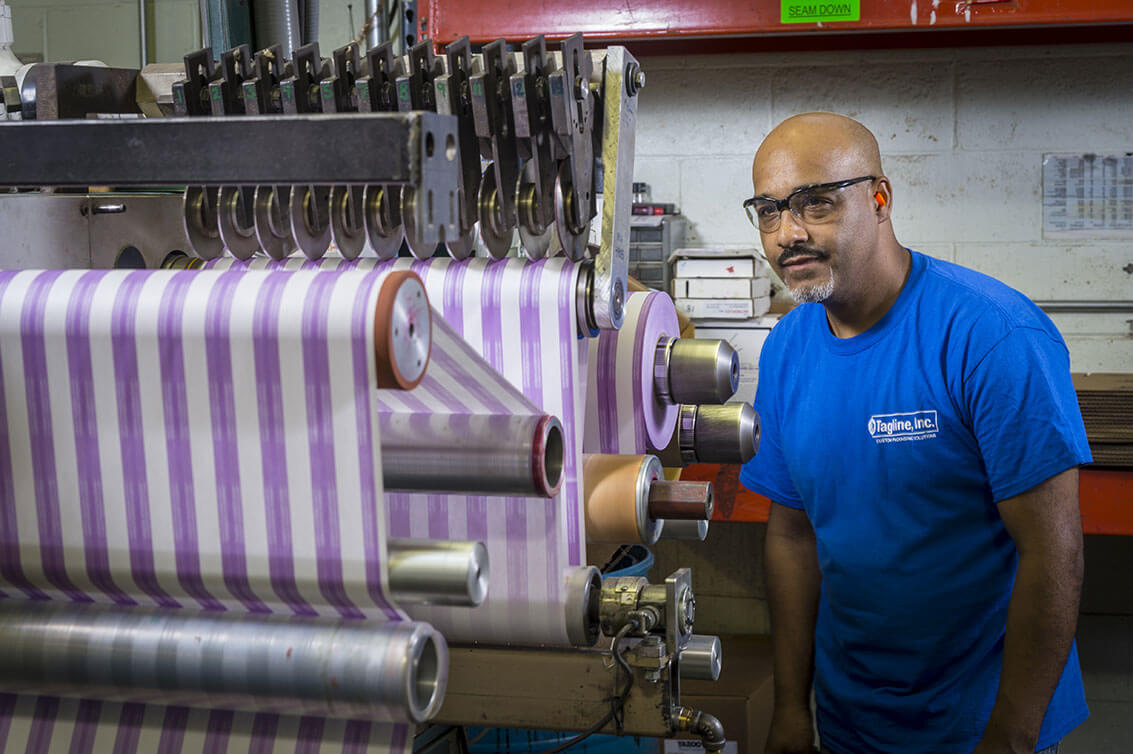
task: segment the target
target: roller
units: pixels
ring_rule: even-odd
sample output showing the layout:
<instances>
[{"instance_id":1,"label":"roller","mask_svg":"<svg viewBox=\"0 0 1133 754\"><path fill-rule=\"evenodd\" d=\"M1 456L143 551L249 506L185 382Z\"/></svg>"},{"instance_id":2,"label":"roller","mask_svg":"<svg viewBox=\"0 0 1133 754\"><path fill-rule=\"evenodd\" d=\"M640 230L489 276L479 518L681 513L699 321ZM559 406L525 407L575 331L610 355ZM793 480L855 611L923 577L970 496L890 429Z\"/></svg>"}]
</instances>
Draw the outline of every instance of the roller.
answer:
<instances>
[{"instance_id":1,"label":"roller","mask_svg":"<svg viewBox=\"0 0 1133 754\"><path fill-rule=\"evenodd\" d=\"M717 636L693 634L679 655L679 671L681 680L697 680L714 681L718 680L722 662L722 655L721 642Z\"/></svg>"},{"instance_id":2,"label":"roller","mask_svg":"<svg viewBox=\"0 0 1133 754\"><path fill-rule=\"evenodd\" d=\"M423 378L428 364L432 341L432 320L428 297L421 279L411 271L396 271L388 274L381 286L375 309L375 346L378 388L413 389Z\"/></svg>"},{"instance_id":3,"label":"roller","mask_svg":"<svg viewBox=\"0 0 1133 754\"><path fill-rule=\"evenodd\" d=\"M547 415L455 415L412 413L382 413L380 431L384 485L387 491L456 493L552 497L558 493L563 478L564 446L562 425L557 418Z\"/></svg>"},{"instance_id":4,"label":"roller","mask_svg":"<svg viewBox=\"0 0 1133 754\"><path fill-rule=\"evenodd\" d=\"M657 342L654 358L654 389L659 399L667 403L680 404L722 404L733 396L738 387L739 375L739 361L737 352L727 341L719 340L661 337Z\"/></svg>"},{"instance_id":5,"label":"roller","mask_svg":"<svg viewBox=\"0 0 1133 754\"><path fill-rule=\"evenodd\" d=\"M681 405L676 429L669 444L659 455L665 467L676 468L698 463L713 463L744 464L758 452L760 437L760 422L758 414L749 403L729 403L721 406L701 405Z\"/></svg>"},{"instance_id":6,"label":"roller","mask_svg":"<svg viewBox=\"0 0 1133 754\"><path fill-rule=\"evenodd\" d=\"M663 523L661 538L667 540L705 541L710 523L706 520L688 520L666 519Z\"/></svg>"},{"instance_id":7,"label":"roller","mask_svg":"<svg viewBox=\"0 0 1133 754\"><path fill-rule=\"evenodd\" d=\"M474 607L483 602L487 594L490 573L487 549L482 542L435 540L393 539L387 543L390 590L395 602Z\"/></svg>"},{"instance_id":8,"label":"roller","mask_svg":"<svg viewBox=\"0 0 1133 754\"><path fill-rule=\"evenodd\" d=\"M696 521L710 519L713 506L713 492L711 482L670 482L665 480L659 459L651 455L584 454L583 475L587 541L591 543L626 544L633 543L654 544L661 535L663 519L668 518Z\"/></svg>"},{"instance_id":9,"label":"roller","mask_svg":"<svg viewBox=\"0 0 1133 754\"><path fill-rule=\"evenodd\" d=\"M600 622L599 607L602 585L601 572L595 566L580 566L567 569L565 579L565 607L568 639L573 646L590 647L597 642L600 632Z\"/></svg>"},{"instance_id":10,"label":"roller","mask_svg":"<svg viewBox=\"0 0 1133 754\"><path fill-rule=\"evenodd\" d=\"M423 722L435 715L443 699L448 673L448 650L444 637L427 624L411 622L378 623L370 621L274 615L257 615L3 599L0 603L0 686L20 693L365 719L387 722Z\"/></svg>"}]
</instances>

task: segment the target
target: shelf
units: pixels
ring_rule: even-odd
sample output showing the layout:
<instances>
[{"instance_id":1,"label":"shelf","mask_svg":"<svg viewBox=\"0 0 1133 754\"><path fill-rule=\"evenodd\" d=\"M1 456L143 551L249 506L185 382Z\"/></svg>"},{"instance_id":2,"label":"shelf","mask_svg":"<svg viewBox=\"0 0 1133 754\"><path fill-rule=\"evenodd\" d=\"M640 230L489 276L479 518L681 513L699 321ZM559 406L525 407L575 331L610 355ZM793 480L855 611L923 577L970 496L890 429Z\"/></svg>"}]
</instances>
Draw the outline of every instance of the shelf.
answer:
<instances>
[{"instance_id":1,"label":"shelf","mask_svg":"<svg viewBox=\"0 0 1133 754\"><path fill-rule=\"evenodd\" d=\"M1084 533L1133 536L1133 471L1084 468L1080 472L1080 505ZM740 465L701 464L685 467L681 479L713 482L716 504L713 521L746 522L766 522L771 504L770 500L741 486L738 477Z\"/></svg>"}]
</instances>

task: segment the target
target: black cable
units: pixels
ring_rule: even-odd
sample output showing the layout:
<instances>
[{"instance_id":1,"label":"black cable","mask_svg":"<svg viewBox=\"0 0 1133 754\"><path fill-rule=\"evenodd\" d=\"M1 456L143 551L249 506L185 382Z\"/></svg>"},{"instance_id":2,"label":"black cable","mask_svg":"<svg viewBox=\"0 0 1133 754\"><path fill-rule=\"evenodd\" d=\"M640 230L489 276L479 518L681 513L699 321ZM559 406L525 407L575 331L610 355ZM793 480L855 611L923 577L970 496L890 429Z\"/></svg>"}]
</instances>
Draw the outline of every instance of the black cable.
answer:
<instances>
[{"instance_id":1,"label":"black cable","mask_svg":"<svg viewBox=\"0 0 1133 754\"><path fill-rule=\"evenodd\" d=\"M617 716L624 708L625 702L634 683L634 674L622 655L619 645L629 631L636 628L637 623L628 623L616 633L612 646L613 655L619 666L625 670L628 679L625 687L620 694L612 699L611 711L590 728L564 743L543 753L546 754L557 754L577 744L600 730Z\"/></svg>"}]
</instances>

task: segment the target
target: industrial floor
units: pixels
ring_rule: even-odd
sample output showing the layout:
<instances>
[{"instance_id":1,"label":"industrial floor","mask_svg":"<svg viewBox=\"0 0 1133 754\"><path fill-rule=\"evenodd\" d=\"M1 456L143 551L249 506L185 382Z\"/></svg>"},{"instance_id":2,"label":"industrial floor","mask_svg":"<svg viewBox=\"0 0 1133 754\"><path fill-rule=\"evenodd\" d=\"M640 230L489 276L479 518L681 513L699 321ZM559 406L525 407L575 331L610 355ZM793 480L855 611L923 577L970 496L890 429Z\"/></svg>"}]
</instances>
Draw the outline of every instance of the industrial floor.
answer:
<instances>
[{"instance_id":1,"label":"industrial floor","mask_svg":"<svg viewBox=\"0 0 1133 754\"><path fill-rule=\"evenodd\" d=\"M1086 578L1077 638L1090 716L1088 720L1064 739L1061 754L1103 754L1133 752L1133 537L1089 536L1086 540Z\"/></svg>"}]
</instances>

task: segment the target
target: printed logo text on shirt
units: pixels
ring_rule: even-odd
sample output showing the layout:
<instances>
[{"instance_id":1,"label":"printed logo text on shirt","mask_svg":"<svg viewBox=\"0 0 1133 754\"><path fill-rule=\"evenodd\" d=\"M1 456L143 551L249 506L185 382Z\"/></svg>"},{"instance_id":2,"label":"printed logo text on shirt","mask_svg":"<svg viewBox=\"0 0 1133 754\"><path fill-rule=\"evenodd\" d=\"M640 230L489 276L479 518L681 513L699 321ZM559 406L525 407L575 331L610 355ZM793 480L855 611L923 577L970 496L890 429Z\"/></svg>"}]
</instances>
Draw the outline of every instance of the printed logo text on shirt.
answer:
<instances>
[{"instance_id":1,"label":"printed logo text on shirt","mask_svg":"<svg viewBox=\"0 0 1133 754\"><path fill-rule=\"evenodd\" d=\"M921 411L884 414L871 416L867 425L870 435L878 443L888 443L921 440L935 438L939 428L937 410L923 410Z\"/></svg>"}]
</instances>

